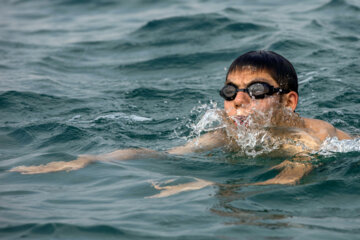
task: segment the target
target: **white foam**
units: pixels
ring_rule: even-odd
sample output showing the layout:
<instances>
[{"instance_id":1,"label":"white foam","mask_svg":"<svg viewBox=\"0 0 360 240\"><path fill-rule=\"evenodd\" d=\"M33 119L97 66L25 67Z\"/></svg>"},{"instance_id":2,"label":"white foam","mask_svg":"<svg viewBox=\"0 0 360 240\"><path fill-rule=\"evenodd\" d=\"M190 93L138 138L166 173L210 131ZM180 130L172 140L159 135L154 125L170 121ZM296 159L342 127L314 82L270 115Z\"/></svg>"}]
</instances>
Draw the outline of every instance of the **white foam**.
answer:
<instances>
[{"instance_id":1,"label":"white foam","mask_svg":"<svg viewBox=\"0 0 360 240\"><path fill-rule=\"evenodd\" d=\"M334 138L327 138L322 144L319 153L323 155L330 155L334 153L358 152L360 152L360 138L358 138L347 140L340 140L336 137Z\"/></svg>"},{"instance_id":2,"label":"white foam","mask_svg":"<svg viewBox=\"0 0 360 240\"><path fill-rule=\"evenodd\" d=\"M222 120L216 109L209 109L211 110L207 110L200 120L199 119L198 123L193 125L193 130L196 134L197 135L201 133L203 131L211 131L216 129L219 128Z\"/></svg>"},{"instance_id":3,"label":"white foam","mask_svg":"<svg viewBox=\"0 0 360 240\"><path fill-rule=\"evenodd\" d=\"M219 110L217 107L217 103L212 101L211 100L209 104L203 104L199 106L193 108L191 111L192 114L201 115L200 119L198 119L197 123L191 122L185 125L191 129L191 132L189 138L198 137L204 132L207 132L215 130L219 128L224 127L222 123L222 119L220 115L219 114Z\"/></svg>"},{"instance_id":4,"label":"white foam","mask_svg":"<svg viewBox=\"0 0 360 240\"><path fill-rule=\"evenodd\" d=\"M75 116L68 120L68 122L74 122L81 118L81 115L75 115Z\"/></svg>"},{"instance_id":5,"label":"white foam","mask_svg":"<svg viewBox=\"0 0 360 240\"><path fill-rule=\"evenodd\" d=\"M224 112L217 108L216 103L210 101L210 104L203 104L193 109L192 112L201 115L200 119L196 122L191 122L187 126L192 129L188 140L195 137L196 138L200 137L202 133L217 130L215 129L225 128L228 133L228 136L232 136L233 140L235 140L237 147L237 151L241 154L254 157L262 154L267 153L279 148L280 141L274 139L266 130L256 129L250 129L240 124L236 127L232 126L227 126L228 122L224 121L222 113ZM247 119L250 126L252 123L251 119ZM234 123L230 123L231 125Z\"/></svg>"},{"instance_id":6,"label":"white foam","mask_svg":"<svg viewBox=\"0 0 360 240\"><path fill-rule=\"evenodd\" d=\"M98 116L94 121L106 119L114 120L121 119L130 120L140 122L145 121L149 121L153 120L150 118L134 115L128 115L124 113L118 112L119 113L114 113Z\"/></svg>"}]
</instances>

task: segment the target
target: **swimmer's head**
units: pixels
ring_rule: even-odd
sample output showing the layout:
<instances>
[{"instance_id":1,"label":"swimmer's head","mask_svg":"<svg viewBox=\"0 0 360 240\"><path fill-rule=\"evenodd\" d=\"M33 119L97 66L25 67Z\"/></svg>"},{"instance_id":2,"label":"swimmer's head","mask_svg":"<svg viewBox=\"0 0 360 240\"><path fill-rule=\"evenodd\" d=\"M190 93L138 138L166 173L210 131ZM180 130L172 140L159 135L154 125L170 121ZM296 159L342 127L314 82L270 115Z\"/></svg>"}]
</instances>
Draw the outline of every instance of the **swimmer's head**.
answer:
<instances>
[{"instance_id":1,"label":"swimmer's head","mask_svg":"<svg viewBox=\"0 0 360 240\"><path fill-rule=\"evenodd\" d=\"M284 107L294 111L297 105L298 99L298 83L296 71L290 62L282 56L271 51L252 51L239 56L230 66L226 78L225 86L231 85L235 87L223 90L222 96L225 98L224 105L225 110L229 117L242 116L248 116L256 112L266 113L279 107ZM259 82L260 84L252 85Z\"/></svg>"},{"instance_id":2,"label":"swimmer's head","mask_svg":"<svg viewBox=\"0 0 360 240\"><path fill-rule=\"evenodd\" d=\"M287 59L280 55L274 52L270 51L261 50L259 51L251 51L240 56L233 61L228 70L227 74L226 79L228 79L229 74L238 71L248 70L257 71L264 71L270 74L273 79L277 82L280 88L296 92L298 95L298 80L296 72L293 66Z\"/></svg>"}]
</instances>

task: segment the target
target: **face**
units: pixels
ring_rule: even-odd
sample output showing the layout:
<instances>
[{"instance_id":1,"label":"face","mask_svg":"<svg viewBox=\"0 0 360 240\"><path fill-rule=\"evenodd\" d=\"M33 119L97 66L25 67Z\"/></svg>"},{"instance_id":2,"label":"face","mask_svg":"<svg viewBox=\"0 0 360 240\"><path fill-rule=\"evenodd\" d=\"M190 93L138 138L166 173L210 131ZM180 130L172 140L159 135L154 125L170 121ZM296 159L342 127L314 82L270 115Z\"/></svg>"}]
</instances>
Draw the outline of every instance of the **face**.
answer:
<instances>
[{"instance_id":1,"label":"face","mask_svg":"<svg viewBox=\"0 0 360 240\"><path fill-rule=\"evenodd\" d=\"M277 93L266 97L262 99L255 99L250 97L247 93L243 92L238 92L235 99L231 101L224 101L224 107L225 111L229 117L245 117L256 112L266 113L270 112L273 108L279 105L280 101L280 97ZM226 81L226 84L230 83L235 84L238 88L243 89L248 87L251 83L258 82L264 82L276 88L280 87L275 80L265 71L258 71L248 70L244 69L246 70L237 71L230 73Z\"/></svg>"}]
</instances>

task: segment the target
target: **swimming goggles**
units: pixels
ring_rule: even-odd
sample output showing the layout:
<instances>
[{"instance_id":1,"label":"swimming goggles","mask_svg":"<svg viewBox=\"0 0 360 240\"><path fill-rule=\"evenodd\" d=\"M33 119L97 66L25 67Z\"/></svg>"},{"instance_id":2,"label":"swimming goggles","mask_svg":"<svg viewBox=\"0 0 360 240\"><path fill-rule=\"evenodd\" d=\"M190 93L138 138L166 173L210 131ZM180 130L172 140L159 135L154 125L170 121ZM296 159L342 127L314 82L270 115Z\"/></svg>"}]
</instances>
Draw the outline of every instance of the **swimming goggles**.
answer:
<instances>
[{"instance_id":1,"label":"swimming goggles","mask_svg":"<svg viewBox=\"0 0 360 240\"><path fill-rule=\"evenodd\" d=\"M238 92L244 92L248 94L251 98L260 99L266 98L264 97L266 96L270 96L276 93L283 94L289 93L291 91L278 88L276 88L264 82L255 82L250 84L247 88L241 89L237 88L236 84L230 83L225 85L220 91L220 96L224 98L225 100L230 101L234 100L235 99Z\"/></svg>"}]
</instances>

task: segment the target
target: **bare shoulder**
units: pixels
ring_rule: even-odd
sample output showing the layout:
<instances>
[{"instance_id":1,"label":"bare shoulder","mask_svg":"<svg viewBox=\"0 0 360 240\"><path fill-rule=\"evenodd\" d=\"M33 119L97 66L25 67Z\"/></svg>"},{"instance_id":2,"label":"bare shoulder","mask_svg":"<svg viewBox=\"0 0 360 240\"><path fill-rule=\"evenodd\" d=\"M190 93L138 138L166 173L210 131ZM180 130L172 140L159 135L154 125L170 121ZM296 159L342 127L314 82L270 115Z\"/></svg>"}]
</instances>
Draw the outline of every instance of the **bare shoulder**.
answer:
<instances>
[{"instance_id":1,"label":"bare shoulder","mask_svg":"<svg viewBox=\"0 0 360 240\"><path fill-rule=\"evenodd\" d=\"M317 119L303 118L305 123L305 128L308 130L318 138L322 141L329 137L336 137L341 140L346 139L351 139L350 135L336 128L331 124L325 121Z\"/></svg>"}]
</instances>

